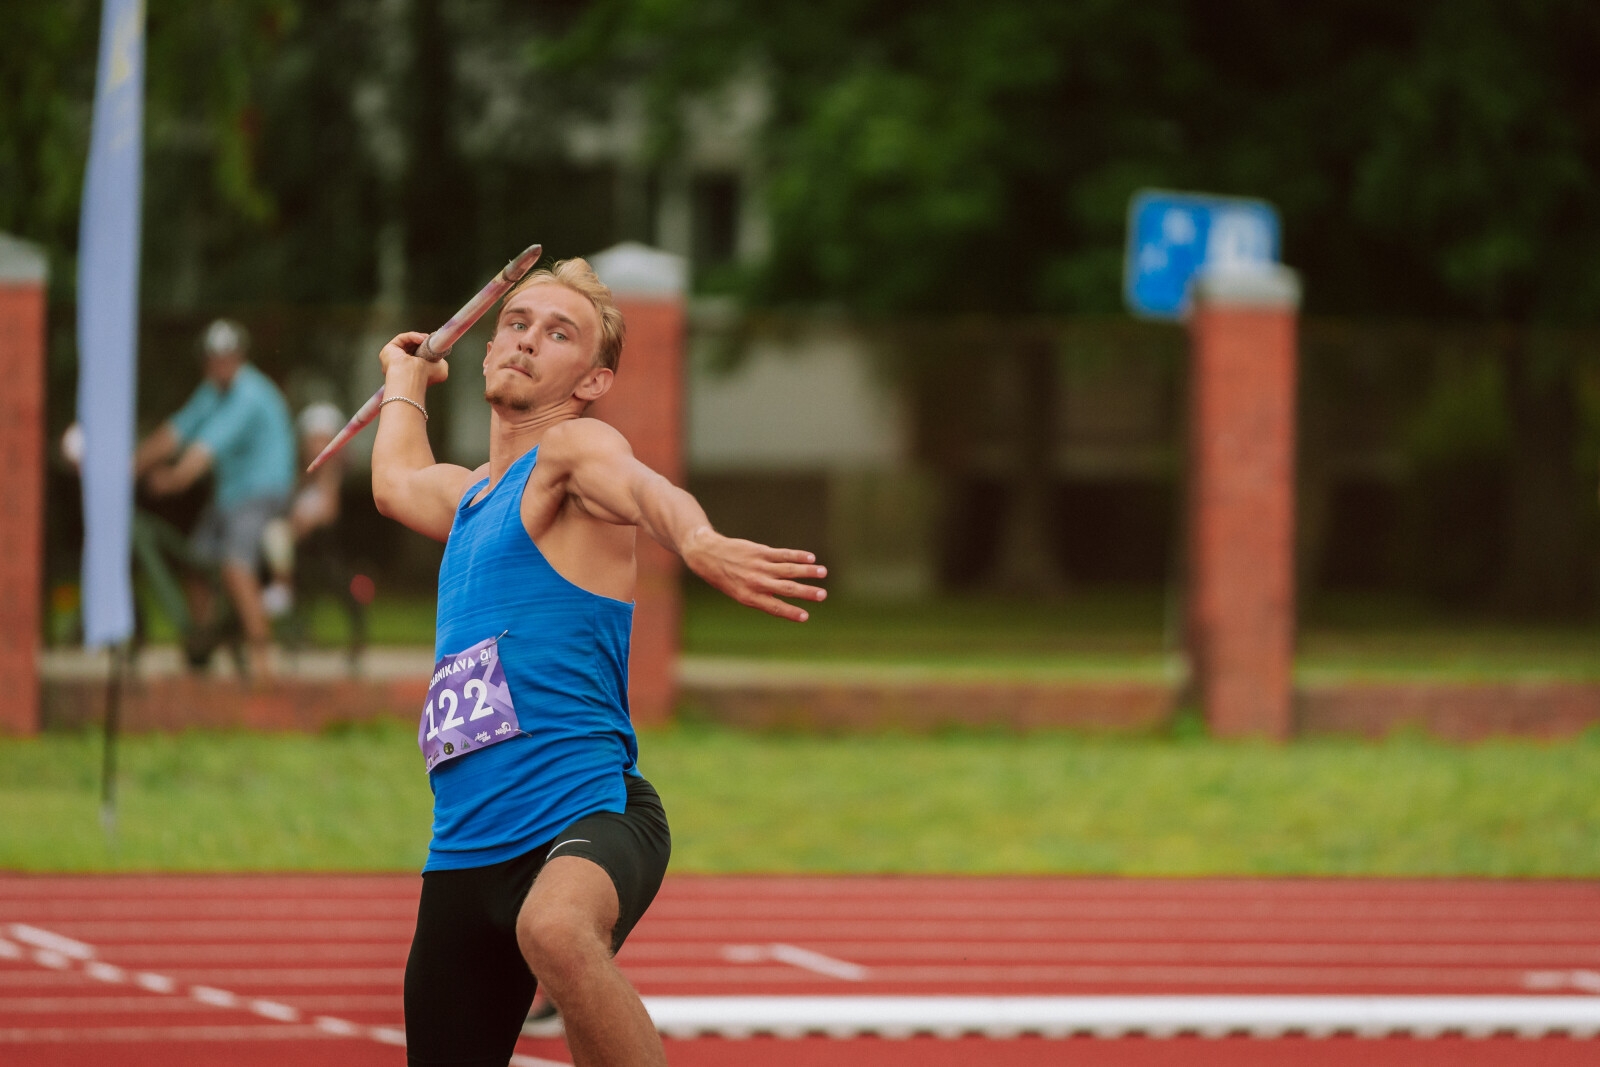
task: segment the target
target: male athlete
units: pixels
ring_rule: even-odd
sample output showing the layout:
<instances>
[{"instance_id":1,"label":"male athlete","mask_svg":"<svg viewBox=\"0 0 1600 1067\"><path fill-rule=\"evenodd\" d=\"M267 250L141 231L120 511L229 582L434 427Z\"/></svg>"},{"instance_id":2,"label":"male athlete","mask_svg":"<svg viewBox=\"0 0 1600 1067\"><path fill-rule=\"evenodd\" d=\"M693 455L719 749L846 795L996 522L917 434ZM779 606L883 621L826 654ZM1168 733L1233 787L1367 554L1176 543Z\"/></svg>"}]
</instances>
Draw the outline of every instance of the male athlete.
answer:
<instances>
[{"instance_id":1,"label":"male athlete","mask_svg":"<svg viewBox=\"0 0 1600 1067\"><path fill-rule=\"evenodd\" d=\"M694 498L636 460L626 440L610 425L581 416L613 383L623 342L623 317L585 260L571 259L531 274L503 302L484 361L485 397L491 407L490 460L475 471L434 461L425 432L425 388L448 377L447 364L412 358L425 333L401 333L382 349L386 393L372 459L374 497L380 512L447 544L439 574L435 673L418 733L435 795L433 834L405 982L408 1059L412 1065L506 1065L538 982L559 1008L577 1065L665 1065L663 1046L639 998L611 959L659 889L671 848L661 800L639 773L626 693L637 527L682 557L690 570L741 603L799 622L808 614L780 597L822 601L825 590L801 582L826 576L813 555L720 536Z\"/></svg>"}]
</instances>

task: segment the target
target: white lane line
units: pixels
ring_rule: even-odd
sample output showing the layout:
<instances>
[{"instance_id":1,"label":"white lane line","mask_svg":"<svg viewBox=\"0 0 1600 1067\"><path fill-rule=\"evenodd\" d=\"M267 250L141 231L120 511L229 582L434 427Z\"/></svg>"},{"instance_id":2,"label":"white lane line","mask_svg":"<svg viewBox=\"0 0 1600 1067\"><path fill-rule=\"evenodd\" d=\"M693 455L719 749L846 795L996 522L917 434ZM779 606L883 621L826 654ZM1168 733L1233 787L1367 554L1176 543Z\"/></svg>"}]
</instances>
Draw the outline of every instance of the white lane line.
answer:
<instances>
[{"instance_id":1,"label":"white lane line","mask_svg":"<svg viewBox=\"0 0 1600 1067\"><path fill-rule=\"evenodd\" d=\"M12 924L10 928L11 936L20 942L76 960L87 960L93 958L95 954L91 946L71 938L26 924Z\"/></svg>"},{"instance_id":2,"label":"white lane line","mask_svg":"<svg viewBox=\"0 0 1600 1067\"><path fill-rule=\"evenodd\" d=\"M866 1034L898 1039L922 1033L951 1038L971 1033L1004 1040L1028 1033L1054 1039L1083 1033L1110 1038L1138 1035L1157 1038L1188 1034L1214 1038L1240 1033L1268 1039L1294 1033L1315 1037L1346 1033L1366 1038L1406 1034L1424 1039L1454 1032L1473 1039L1505 1032L1528 1038L1560 1033L1585 1039L1600 1034L1600 998L1573 996L1173 996L984 997L980 996L760 996L738 997L646 996L643 1002L660 1031L672 1037L772 1035L791 1038L816 1033L843 1038Z\"/></svg>"},{"instance_id":3,"label":"white lane line","mask_svg":"<svg viewBox=\"0 0 1600 1067\"><path fill-rule=\"evenodd\" d=\"M869 969L861 965L839 959L786 943L773 943L765 945L725 945L720 953L725 960L736 963L753 963L773 960L817 973L847 981L863 981L869 976Z\"/></svg>"},{"instance_id":4,"label":"white lane line","mask_svg":"<svg viewBox=\"0 0 1600 1067\"><path fill-rule=\"evenodd\" d=\"M1552 971L1529 971L1524 974L1523 983L1526 988L1549 990L1571 988L1590 993L1600 993L1600 973L1592 970L1574 970L1568 971L1554 970Z\"/></svg>"},{"instance_id":5,"label":"white lane line","mask_svg":"<svg viewBox=\"0 0 1600 1067\"><path fill-rule=\"evenodd\" d=\"M202 1003L220 1008L229 1009L238 1007L241 999L232 992L212 987L201 985L190 986L189 993L192 998Z\"/></svg>"},{"instance_id":6,"label":"white lane line","mask_svg":"<svg viewBox=\"0 0 1600 1067\"><path fill-rule=\"evenodd\" d=\"M775 943L768 947L773 959L807 970L849 981L863 981L868 975L868 969L863 966L792 945L780 943Z\"/></svg>"},{"instance_id":7,"label":"white lane line","mask_svg":"<svg viewBox=\"0 0 1600 1067\"><path fill-rule=\"evenodd\" d=\"M154 1043L193 1042L294 1041L315 1040L324 1037L311 1028L271 1023L256 1025L188 1026L133 1026L26 1028L0 1028L0 1045L53 1043L78 1045L105 1042L141 1042ZM211 1062L229 1062L223 1059ZM81 1055L75 1062L84 1060Z\"/></svg>"},{"instance_id":8,"label":"white lane line","mask_svg":"<svg viewBox=\"0 0 1600 1067\"><path fill-rule=\"evenodd\" d=\"M36 946L31 955L38 964L55 969L70 969L75 959L82 962L85 974L103 981L123 981L127 975L118 967L95 960L93 947L48 931L18 924L11 927L12 936ZM297 1023L301 1014L291 1006L268 1000L243 998L230 991L207 985L189 985L187 992L192 1000L222 1009L243 1009L287 1025ZM366 1026L329 1016L318 1016L309 1027L292 1028L337 1037L362 1037L392 1046L405 1047L406 1037L402 1027ZM73 1040L72 1033L81 1032L87 1041L111 1030L93 1028L80 1031L67 1030L43 1031L0 1030L0 1043L35 1040ZM179 984L170 977L150 972L139 972L132 977L135 985L155 993L170 995L177 993ZM512 1059L523 1067L570 1067L558 1062L523 1056ZM243 1035L250 1027L197 1027L188 1029L195 1034L215 1032ZM293 1032L289 1027L268 1031L275 1036L289 1036ZM117 1033L143 1033L139 1028L114 1028Z\"/></svg>"},{"instance_id":9,"label":"white lane line","mask_svg":"<svg viewBox=\"0 0 1600 1067\"><path fill-rule=\"evenodd\" d=\"M313 1026L317 1029L336 1036L349 1037L358 1036L362 1029L356 1024L330 1016L320 1016L313 1020Z\"/></svg>"},{"instance_id":10,"label":"white lane line","mask_svg":"<svg viewBox=\"0 0 1600 1067\"><path fill-rule=\"evenodd\" d=\"M140 972L134 976L135 984L149 991L162 994L171 994L176 991L177 983L172 979L166 976L148 972Z\"/></svg>"},{"instance_id":11,"label":"white lane line","mask_svg":"<svg viewBox=\"0 0 1600 1067\"><path fill-rule=\"evenodd\" d=\"M180 1015L192 1016L204 1011L183 998L171 997L153 997L138 991L128 991L126 995L103 995L97 990L86 990L79 995L0 997L0 1018L21 1014L69 1016L80 1018L92 1017L98 1020L107 1014L130 1014L150 1017Z\"/></svg>"},{"instance_id":12,"label":"white lane line","mask_svg":"<svg viewBox=\"0 0 1600 1067\"><path fill-rule=\"evenodd\" d=\"M121 983L127 981L127 974L121 967L99 960L91 960L84 964L84 972L90 977L101 982L112 983Z\"/></svg>"},{"instance_id":13,"label":"white lane line","mask_svg":"<svg viewBox=\"0 0 1600 1067\"><path fill-rule=\"evenodd\" d=\"M21 947L14 943L0 936L0 959L10 959L14 960L21 959L23 955Z\"/></svg>"},{"instance_id":14,"label":"white lane line","mask_svg":"<svg viewBox=\"0 0 1600 1067\"><path fill-rule=\"evenodd\" d=\"M508 1061L509 1067L571 1067L559 1061L555 1061L524 1054L513 1054Z\"/></svg>"},{"instance_id":15,"label":"white lane line","mask_svg":"<svg viewBox=\"0 0 1600 1067\"><path fill-rule=\"evenodd\" d=\"M253 1013L282 1022L289 1023L299 1022L300 1012L292 1006L272 1001L261 999L249 1001L248 1007Z\"/></svg>"}]
</instances>

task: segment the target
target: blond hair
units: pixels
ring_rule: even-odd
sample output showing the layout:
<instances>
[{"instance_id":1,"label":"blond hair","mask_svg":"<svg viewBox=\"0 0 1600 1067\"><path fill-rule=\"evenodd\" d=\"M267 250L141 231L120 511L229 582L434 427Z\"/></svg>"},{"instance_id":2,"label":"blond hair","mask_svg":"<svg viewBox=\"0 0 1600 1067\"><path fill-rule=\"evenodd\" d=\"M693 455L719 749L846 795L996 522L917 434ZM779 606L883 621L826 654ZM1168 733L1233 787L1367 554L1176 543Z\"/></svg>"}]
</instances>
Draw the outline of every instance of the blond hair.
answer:
<instances>
[{"instance_id":1,"label":"blond hair","mask_svg":"<svg viewBox=\"0 0 1600 1067\"><path fill-rule=\"evenodd\" d=\"M558 261L551 268L541 268L530 273L506 295L502 308L519 292L536 284L557 284L567 287L588 299L599 316L601 328L595 365L617 371L625 336L625 328L622 313L615 303L612 292L598 277L588 262L580 256Z\"/></svg>"}]
</instances>

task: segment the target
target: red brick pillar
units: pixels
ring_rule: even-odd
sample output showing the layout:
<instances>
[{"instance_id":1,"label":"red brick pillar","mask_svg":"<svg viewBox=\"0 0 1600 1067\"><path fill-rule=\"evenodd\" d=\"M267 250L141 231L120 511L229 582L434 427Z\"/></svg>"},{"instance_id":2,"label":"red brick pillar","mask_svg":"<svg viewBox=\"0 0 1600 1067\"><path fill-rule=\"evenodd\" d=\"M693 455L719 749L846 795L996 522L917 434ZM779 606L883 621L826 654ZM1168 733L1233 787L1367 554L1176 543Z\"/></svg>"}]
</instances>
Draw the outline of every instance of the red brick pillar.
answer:
<instances>
[{"instance_id":1,"label":"red brick pillar","mask_svg":"<svg viewBox=\"0 0 1600 1067\"><path fill-rule=\"evenodd\" d=\"M1197 690L1212 731L1219 736L1262 736L1283 740L1292 733L1292 670L1294 635L1294 480L1298 279L1287 267L1265 267L1247 271L1211 272L1196 279L1191 320L1189 502L1189 651Z\"/></svg>"},{"instance_id":2,"label":"red brick pillar","mask_svg":"<svg viewBox=\"0 0 1600 1067\"><path fill-rule=\"evenodd\" d=\"M5 367L5 386L0 391L0 636L0 676L8 680L8 697L0 702L0 733L35 733L39 725L39 690L37 667L41 625L40 610L42 563L46 257L39 248L0 233L0 367Z\"/></svg>"},{"instance_id":3,"label":"red brick pillar","mask_svg":"<svg viewBox=\"0 0 1600 1067\"><path fill-rule=\"evenodd\" d=\"M683 405L686 267L682 258L631 243L614 247L591 258L598 275L611 287L625 318L626 339L617 377L611 391L591 408L591 414L612 424L627 437L637 458L678 485L684 483L683 438ZM667 722L674 708L682 608L678 557L641 532L638 541L638 577L629 674L630 711L636 724L649 725Z\"/></svg>"}]
</instances>

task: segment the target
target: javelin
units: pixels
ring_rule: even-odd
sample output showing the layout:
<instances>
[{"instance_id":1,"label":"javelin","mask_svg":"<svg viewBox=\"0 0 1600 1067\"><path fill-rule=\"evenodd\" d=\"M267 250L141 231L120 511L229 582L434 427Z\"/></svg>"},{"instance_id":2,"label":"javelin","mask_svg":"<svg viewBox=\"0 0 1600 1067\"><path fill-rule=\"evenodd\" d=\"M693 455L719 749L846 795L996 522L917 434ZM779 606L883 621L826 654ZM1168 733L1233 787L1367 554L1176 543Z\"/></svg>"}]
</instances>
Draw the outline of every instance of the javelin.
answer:
<instances>
[{"instance_id":1,"label":"javelin","mask_svg":"<svg viewBox=\"0 0 1600 1067\"><path fill-rule=\"evenodd\" d=\"M534 244L510 261L498 274L441 327L427 337L414 354L431 362L447 357L454 345L475 323L482 315L530 270L542 254L542 245ZM307 473L313 472L334 455L352 438L377 417L385 391L380 387L308 466Z\"/></svg>"}]
</instances>

